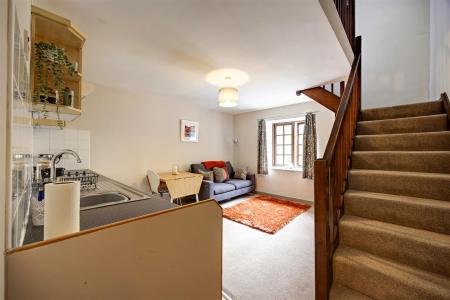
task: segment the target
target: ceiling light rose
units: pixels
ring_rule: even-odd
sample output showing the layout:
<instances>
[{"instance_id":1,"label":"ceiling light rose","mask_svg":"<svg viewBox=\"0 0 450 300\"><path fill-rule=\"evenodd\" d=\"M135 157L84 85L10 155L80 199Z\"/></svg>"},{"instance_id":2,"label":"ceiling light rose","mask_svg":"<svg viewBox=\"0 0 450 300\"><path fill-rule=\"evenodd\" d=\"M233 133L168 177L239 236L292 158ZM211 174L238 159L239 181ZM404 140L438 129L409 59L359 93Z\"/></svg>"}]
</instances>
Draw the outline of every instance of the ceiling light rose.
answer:
<instances>
[{"instance_id":1,"label":"ceiling light rose","mask_svg":"<svg viewBox=\"0 0 450 300\"><path fill-rule=\"evenodd\" d=\"M219 93L218 97L219 105L223 107L233 107L237 105L238 99L238 91L236 88L232 87L224 87L219 89Z\"/></svg>"},{"instance_id":2,"label":"ceiling light rose","mask_svg":"<svg viewBox=\"0 0 450 300\"><path fill-rule=\"evenodd\" d=\"M206 75L206 81L213 85L220 87L236 87L241 86L248 82L250 78L248 74L242 71L237 69L224 68L222 69L217 69L210 72Z\"/></svg>"}]
</instances>

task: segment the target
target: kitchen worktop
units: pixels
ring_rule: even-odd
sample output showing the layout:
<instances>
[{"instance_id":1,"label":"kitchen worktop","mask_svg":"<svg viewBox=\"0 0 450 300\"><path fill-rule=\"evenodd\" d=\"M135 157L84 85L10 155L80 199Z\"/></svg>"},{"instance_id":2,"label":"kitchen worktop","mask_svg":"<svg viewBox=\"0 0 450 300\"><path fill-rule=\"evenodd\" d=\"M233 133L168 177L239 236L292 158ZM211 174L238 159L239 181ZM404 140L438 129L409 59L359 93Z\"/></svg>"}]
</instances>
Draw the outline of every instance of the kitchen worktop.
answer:
<instances>
[{"instance_id":1,"label":"kitchen worktop","mask_svg":"<svg viewBox=\"0 0 450 300\"><path fill-rule=\"evenodd\" d=\"M100 175L96 190L85 191L81 194L90 194L104 192L119 192L126 195L131 199L126 202L119 203L98 207L80 210L80 230L84 230L144 215L172 208L178 206L163 198L158 195L149 195L106 177ZM43 241L44 226L33 226L32 221L30 216L24 240L24 245L36 242Z\"/></svg>"}]
</instances>

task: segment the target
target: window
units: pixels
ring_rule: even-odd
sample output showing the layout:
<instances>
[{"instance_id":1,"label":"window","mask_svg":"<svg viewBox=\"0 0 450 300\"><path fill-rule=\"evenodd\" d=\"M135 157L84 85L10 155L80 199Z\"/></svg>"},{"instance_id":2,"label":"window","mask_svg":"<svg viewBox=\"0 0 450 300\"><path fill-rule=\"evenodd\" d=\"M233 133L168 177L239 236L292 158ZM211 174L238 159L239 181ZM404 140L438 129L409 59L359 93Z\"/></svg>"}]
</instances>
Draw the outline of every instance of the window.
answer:
<instances>
[{"instance_id":1,"label":"window","mask_svg":"<svg viewBox=\"0 0 450 300\"><path fill-rule=\"evenodd\" d=\"M273 153L272 166L276 167L297 168L302 166L303 160L303 139L304 121L293 121L291 122L287 122L273 123Z\"/></svg>"}]
</instances>

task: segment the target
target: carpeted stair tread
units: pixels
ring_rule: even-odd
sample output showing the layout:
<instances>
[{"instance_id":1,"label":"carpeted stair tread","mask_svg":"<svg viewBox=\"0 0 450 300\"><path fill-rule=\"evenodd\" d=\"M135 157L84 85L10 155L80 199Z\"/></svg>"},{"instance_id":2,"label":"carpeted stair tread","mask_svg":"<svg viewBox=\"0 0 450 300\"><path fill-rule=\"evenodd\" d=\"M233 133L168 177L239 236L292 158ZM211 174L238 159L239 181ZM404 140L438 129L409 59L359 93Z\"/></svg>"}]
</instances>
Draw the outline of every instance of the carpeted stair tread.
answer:
<instances>
[{"instance_id":1,"label":"carpeted stair tread","mask_svg":"<svg viewBox=\"0 0 450 300\"><path fill-rule=\"evenodd\" d=\"M427 230L439 233L450 234L450 201L446 201L422 198L404 196L363 191L353 190L347 190L344 195L344 209L346 214L382 221L414 228Z\"/></svg>"},{"instance_id":2,"label":"carpeted stair tread","mask_svg":"<svg viewBox=\"0 0 450 300\"><path fill-rule=\"evenodd\" d=\"M369 170L363 170L353 169L348 172L349 189L380 193L399 195L450 201L450 174L434 173L409 172L395 171Z\"/></svg>"},{"instance_id":3,"label":"carpeted stair tread","mask_svg":"<svg viewBox=\"0 0 450 300\"><path fill-rule=\"evenodd\" d=\"M413 117L366 121L361 121L357 123L357 134L360 135L387 134L398 133L409 133L426 132L443 131L447 130L447 114L439 114L437 115L432 115Z\"/></svg>"},{"instance_id":4,"label":"carpeted stair tread","mask_svg":"<svg viewBox=\"0 0 450 300\"><path fill-rule=\"evenodd\" d=\"M369 300L373 299L359 292L344 286L337 283L333 283L330 293L330 295L329 299L332 300Z\"/></svg>"},{"instance_id":5,"label":"carpeted stair tread","mask_svg":"<svg viewBox=\"0 0 450 300\"><path fill-rule=\"evenodd\" d=\"M418 172L443 173L450 174L450 151L354 151L352 154L352 169L387 170Z\"/></svg>"},{"instance_id":6,"label":"carpeted stair tread","mask_svg":"<svg viewBox=\"0 0 450 300\"><path fill-rule=\"evenodd\" d=\"M348 215L344 215L339 222L340 244L399 262L409 266L425 270L445 276L450 277L450 237L445 234L440 234L425 230L417 229L399 225Z\"/></svg>"},{"instance_id":7,"label":"carpeted stair tread","mask_svg":"<svg viewBox=\"0 0 450 300\"><path fill-rule=\"evenodd\" d=\"M441 99L436 101L431 101L419 103L402 105L389 107L378 108L362 110L361 113L361 120L365 121L372 120L378 120L400 118L420 116L429 115L440 114L444 112L442 103Z\"/></svg>"},{"instance_id":8,"label":"carpeted stair tread","mask_svg":"<svg viewBox=\"0 0 450 300\"><path fill-rule=\"evenodd\" d=\"M333 277L336 282L347 287L365 294L376 299L449 299L450 291L450 280L446 277L419 269L407 266L403 264L343 245L340 245L335 252L333 259Z\"/></svg>"},{"instance_id":9,"label":"carpeted stair tread","mask_svg":"<svg viewBox=\"0 0 450 300\"><path fill-rule=\"evenodd\" d=\"M344 213L339 222L339 245L333 256L333 282L330 294L331 299L450 299L450 132L448 128L448 119L442 100L373 109L362 110L357 125L351 157L351 168L348 172L347 187L343 200Z\"/></svg>"},{"instance_id":10,"label":"carpeted stair tread","mask_svg":"<svg viewBox=\"0 0 450 300\"><path fill-rule=\"evenodd\" d=\"M450 131L442 131L438 132L414 133L385 134L371 135L359 135L355 136L355 150L358 151L450 151Z\"/></svg>"}]
</instances>

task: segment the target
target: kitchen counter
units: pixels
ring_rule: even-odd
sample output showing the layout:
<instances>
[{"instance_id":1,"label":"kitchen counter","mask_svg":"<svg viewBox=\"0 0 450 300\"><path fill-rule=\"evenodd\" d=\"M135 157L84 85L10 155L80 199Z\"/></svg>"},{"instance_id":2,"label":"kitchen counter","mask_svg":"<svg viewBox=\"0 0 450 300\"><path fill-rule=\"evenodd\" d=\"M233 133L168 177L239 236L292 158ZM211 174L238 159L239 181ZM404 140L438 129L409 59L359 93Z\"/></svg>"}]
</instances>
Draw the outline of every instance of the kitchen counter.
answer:
<instances>
[{"instance_id":1,"label":"kitchen counter","mask_svg":"<svg viewBox=\"0 0 450 300\"><path fill-rule=\"evenodd\" d=\"M126 195L129 199L128 201L119 203L114 203L104 206L80 209L80 230L84 230L144 215L172 208L178 206L162 198L158 195L149 195L106 177L100 175L96 189L87 191L82 191L81 196L90 194L110 192L119 192ZM33 226L30 214L23 245L41 241L43 240L43 226Z\"/></svg>"}]
</instances>

